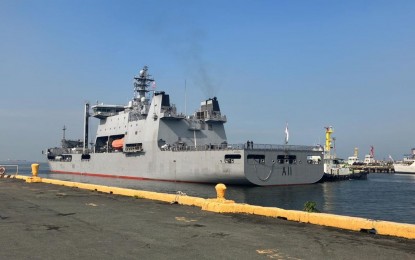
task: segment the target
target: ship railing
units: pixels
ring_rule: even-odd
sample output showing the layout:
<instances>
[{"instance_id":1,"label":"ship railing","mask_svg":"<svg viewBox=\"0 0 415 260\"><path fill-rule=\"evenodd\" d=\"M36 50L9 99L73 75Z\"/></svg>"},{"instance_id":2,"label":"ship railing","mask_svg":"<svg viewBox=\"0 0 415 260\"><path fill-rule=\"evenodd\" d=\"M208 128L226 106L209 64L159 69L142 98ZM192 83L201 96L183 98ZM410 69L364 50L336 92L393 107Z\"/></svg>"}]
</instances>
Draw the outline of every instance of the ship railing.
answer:
<instances>
[{"instance_id":1,"label":"ship railing","mask_svg":"<svg viewBox=\"0 0 415 260\"><path fill-rule=\"evenodd\" d=\"M251 142L243 144L237 144L238 147L242 145L244 149L265 150L277 150L298 151L319 151L323 152L323 148L320 146L316 146L296 145L289 145L269 144L255 144ZM232 145L227 145L230 146L234 146Z\"/></svg>"},{"instance_id":2,"label":"ship railing","mask_svg":"<svg viewBox=\"0 0 415 260\"><path fill-rule=\"evenodd\" d=\"M88 149L78 148L72 148L67 150L67 154L86 154L93 153L93 150L88 148Z\"/></svg>"},{"instance_id":3,"label":"ship railing","mask_svg":"<svg viewBox=\"0 0 415 260\"><path fill-rule=\"evenodd\" d=\"M76 147L72 148L53 148L49 149L52 150L47 154L53 156L58 156L68 154L88 154L93 153L93 149L90 148L84 149L80 147Z\"/></svg>"},{"instance_id":4,"label":"ship railing","mask_svg":"<svg viewBox=\"0 0 415 260\"><path fill-rule=\"evenodd\" d=\"M118 113L114 112L110 112L98 111L93 111L92 116L97 118L101 119L116 115Z\"/></svg>"},{"instance_id":5,"label":"ship railing","mask_svg":"<svg viewBox=\"0 0 415 260\"><path fill-rule=\"evenodd\" d=\"M175 113L167 112L163 112L160 117L165 119L169 118L180 119L184 119L186 116L182 113Z\"/></svg>"},{"instance_id":6,"label":"ship railing","mask_svg":"<svg viewBox=\"0 0 415 260\"><path fill-rule=\"evenodd\" d=\"M172 106L162 106L160 110L160 118L169 119L182 119L186 118L186 115L183 113L178 113L175 104L170 105Z\"/></svg>"},{"instance_id":7,"label":"ship railing","mask_svg":"<svg viewBox=\"0 0 415 260\"><path fill-rule=\"evenodd\" d=\"M245 150L243 149L250 150L275 150L298 151L323 151L323 148L320 146L316 146L294 145L286 145L264 144L223 144L208 144L204 145L191 146L185 145L174 145L168 148L162 150L184 151L198 151L221 150Z\"/></svg>"},{"instance_id":8,"label":"ship railing","mask_svg":"<svg viewBox=\"0 0 415 260\"><path fill-rule=\"evenodd\" d=\"M216 121L227 122L227 118L226 115L217 114L213 113L208 113L206 117L205 116L205 121Z\"/></svg>"},{"instance_id":9,"label":"ship railing","mask_svg":"<svg viewBox=\"0 0 415 260\"><path fill-rule=\"evenodd\" d=\"M173 151L201 151L220 150L225 150L229 149L227 145L225 144L208 144L206 145L199 145L195 146L183 145L174 145L170 147L166 148L168 149L164 148L163 150L169 150L171 149Z\"/></svg>"},{"instance_id":10,"label":"ship railing","mask_svg":"<svg viewBox=\"0 0 415 260\"><path fill-rule=\"evenodd\" d=\"M0 165L0 176L7 175L18 175L19 169L19 165L7 164L4 164Z\"/></svg>"}]
</instances>

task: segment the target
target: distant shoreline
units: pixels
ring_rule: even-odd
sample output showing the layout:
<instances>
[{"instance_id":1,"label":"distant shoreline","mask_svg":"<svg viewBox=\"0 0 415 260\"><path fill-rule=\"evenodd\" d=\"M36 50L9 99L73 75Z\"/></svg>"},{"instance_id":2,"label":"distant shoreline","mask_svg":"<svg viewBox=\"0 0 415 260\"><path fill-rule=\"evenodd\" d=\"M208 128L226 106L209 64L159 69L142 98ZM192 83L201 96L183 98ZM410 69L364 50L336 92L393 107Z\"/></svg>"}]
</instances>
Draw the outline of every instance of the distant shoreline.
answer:
<instances>
[{"instance_id":1,"label":"distant shoreline","mask_svg":"<svg viewBox=\"0 0 415 260\"><path fill-rule=\"evenodd\" d=\"M16 160L8 159L6 160L0 160L0 162L15 163L25 163L30 161L24 160Z\"/></svg>"}]
</instances>

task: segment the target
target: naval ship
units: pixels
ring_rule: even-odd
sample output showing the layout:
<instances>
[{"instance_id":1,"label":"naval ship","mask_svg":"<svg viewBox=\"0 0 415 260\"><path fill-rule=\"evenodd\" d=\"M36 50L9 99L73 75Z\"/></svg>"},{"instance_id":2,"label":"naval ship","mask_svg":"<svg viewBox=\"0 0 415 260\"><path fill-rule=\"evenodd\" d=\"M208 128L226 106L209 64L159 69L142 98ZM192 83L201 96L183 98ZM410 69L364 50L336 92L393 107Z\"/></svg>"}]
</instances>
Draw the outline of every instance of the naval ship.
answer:
<instances>
[{"instance_id":1,"label":"naval ship","mask_svg":"<svg viewBox=\"0 0 415 260\"><path fill-rule=\"evenodd\" d=\"M178 113L175 105L170 103L169 95L162 91L156 91L153 87L154 79L148 72L148 66L144 67L134 79L134 96L125 106L118 105L98 104L91 106L85 103L84 122L84 139L79 141L65 140L65 126L61 147L49 148L46 153L51 172L92 176L163 181L201 183L220 183L240 185L253 185L262 186L308 184L319 182L323 175L323 148L319 146L256 144L250 141L239 144L228 144L224 125L228 118L221 112L218 99L215 97L202 101L199 109L192 115ZM88 128L90 116L99 119L95 141L88 146Z\"/></svg>"}]
</instances>

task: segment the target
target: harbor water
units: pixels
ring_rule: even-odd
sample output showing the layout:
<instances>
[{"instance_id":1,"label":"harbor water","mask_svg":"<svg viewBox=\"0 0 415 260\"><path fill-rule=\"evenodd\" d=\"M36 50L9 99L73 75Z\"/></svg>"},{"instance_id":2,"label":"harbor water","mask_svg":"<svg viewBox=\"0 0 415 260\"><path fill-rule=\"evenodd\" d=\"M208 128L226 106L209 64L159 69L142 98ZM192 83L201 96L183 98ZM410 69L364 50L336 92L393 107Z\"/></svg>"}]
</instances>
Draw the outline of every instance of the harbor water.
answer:
<instances>
[{"instance_id":1,"label":"harbor water","mask_svg":"<svg viewBox=\"0 0 415 260\"><path fill-rule=\"evenodd\" d=\"M263 187L241 186L227 186L226 197L240 203L281 208L285 209L302 210L307 201L316 202L318 210L322 212L343 215L405 223L415 224L415 175L402 174L371 173L366 180L354 180L304 185ZM159 192L172 193L182 192L190 196L196 196L206 198L212 198L216 196L214 185L167 182L129 180L117 178L104 178L54 173L49 172L47 163L40 163L39 177L98 184ZM30 163L19 163L19 174L30 175L31 171Z\"/></svg>"}]
</instances>

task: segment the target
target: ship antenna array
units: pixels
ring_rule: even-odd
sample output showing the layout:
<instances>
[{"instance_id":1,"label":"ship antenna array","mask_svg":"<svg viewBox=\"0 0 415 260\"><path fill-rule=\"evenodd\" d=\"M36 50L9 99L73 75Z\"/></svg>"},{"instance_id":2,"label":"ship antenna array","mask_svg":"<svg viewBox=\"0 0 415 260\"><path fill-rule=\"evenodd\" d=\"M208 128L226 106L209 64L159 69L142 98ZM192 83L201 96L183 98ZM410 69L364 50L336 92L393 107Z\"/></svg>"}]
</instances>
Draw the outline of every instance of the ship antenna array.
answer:
<instances>
[{"instance_id":1,"label":"ship antenna array","mask_svg":"<svg viewBox=\"0 0 415 260\"><path fill-rule=\"evenodd\" d=\"M185 115L187 115L187 83L185 79Z\"/></svg>"},{"instance_id":2,"label":"ship antenna array","mask_svg":"<svg viewBox=\"0 0 415 260\"><path fill-rule=\"evenodd\" d=\"M61 139L65 140L65 133L67 129L65 125L64 124L62 131L63 129L63 138Z\"/></svg>"},{"instance_id":3,"label":"ship antenna array","mask_svg":"<svg viewBox=\"0 0 415 260\"><path fill-rule=\"evenodd\" d=\"M142 70L140 70L139 75L134 77L134 99L140 99L145 98L146 93L149 92L148 88L150 87L150 83L155 81L154 80L148 73L148 67L144 66Z\"/></svg>"}]
</instances>

